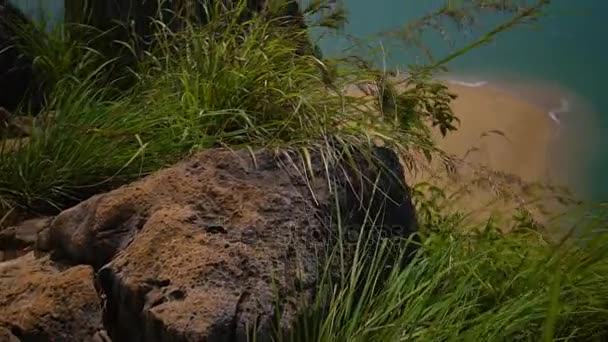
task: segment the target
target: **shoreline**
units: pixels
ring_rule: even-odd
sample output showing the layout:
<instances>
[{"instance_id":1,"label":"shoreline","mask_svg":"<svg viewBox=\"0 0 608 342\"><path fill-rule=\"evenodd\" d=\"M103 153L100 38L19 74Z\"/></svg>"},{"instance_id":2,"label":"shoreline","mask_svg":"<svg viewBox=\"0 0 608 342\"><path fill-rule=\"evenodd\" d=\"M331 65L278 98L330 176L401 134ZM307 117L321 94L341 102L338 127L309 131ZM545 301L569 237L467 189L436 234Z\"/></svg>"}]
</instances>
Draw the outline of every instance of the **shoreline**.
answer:
<instances>
[{"instance_id":1,"label":"shoreline","mask_svg":"<svg viewBox=\"0 0 608 342\"><path fill-rule=\"evenodd\" d=\"M432 171L425 175L406 175L415 182L425 182L430 178L443 187L451 201L448 205L465 212L474 223L483 224L491 217L498 220L505 220L505 227L514 224L510 215L522 208L530 212L538 222L553 222L553 214L565 210L566 206L557 199L557 195L569 197L568 192L556 192L548 187L566 188L576 196L585 191L583 181L584 168L572 162L581 156L576 155L572 137L567 126L576 113L575 108L563 93L555 93L542 89L517 88L516 85L497 84L487 81L443 80L457 97L452 104L453 113L461 120L457 130L443 137L436 132L435 141L442 150L463 159L463 164L458 166L458 177L454 179L446 174L440 165L431 165ZM530 101L537 93L542 95L537 97L541 101ZM555 98L559 99L555 107L549 106Z\"/></svg>"},{"instance_id":2,"label":"shoreline","mask_svg":"<svg viewBox=\"0 0 608 342\"><path fill-rule=\"evenodd\" d=\"M568 90L560 86L546 82L526 80L514 81L508 81L490 78L478 80L470 81L465 77L457 75L450 75L439 79L451 85L472 88L492 88L508 94L519 100L523 100L544 110L551 120L557 125L561 125L563 116L573 111L573 102L577 104L582 102L579 96Z\"/></svg>"},{"instance_id":3,"label":"shoreline","mask_svg":"<svg viewBox=\"0 0 608 342\"><path fill-rule=\"evenodd\" d=\"M406 177L412 185L429 182L442 188L449 199L447 206L464 212L476 224L484 224L491 216L506 220L504 227L514 224L511 215L524 208L539 222L550 222L554 220L553 214L565 212L569 205L561 199L585 198L589 190L586 177L590 137L594 136L590 122L585 116L578 97L568 92L560 91L557 85L542 86L543 82L503 82L491 80L439 78L457 97L451 104L453 112L460 120L457 130L449 133L443 138L438 131L433 130L434 140L440 149L457 158L456 175L447 173L444 166L437 161L424 165L421 171L406 170ZM368 97L378 90L373 87L361 87L353 86L346 90L352 96Z\"/></svg>"},{"instance_id":4,"label":"shoreline","mask_svg":"<svg viewBox=\"0 0 608 342\"><path fill-rule=\"evenodd\" d=\"M594 150L600 136L597 130L597 122L598 118L596 112L585 98L559 84L546 81L525 79L521 76L516 80L515 76L500 78L491 76L483 77L444 74L441 80L445 81L451 89L458 89L469 88L488 95L498 94L503 98L502 105L512 108L510 112L501 107L497 109L498 104L481 101L480 105L485 106L489 109L497 110L504 115L517 115L522 120L528 120L529 125L538 127L541 132L552 128L552 138L543 142L547 147L546 157L548 161L548 166L551 171L547 180L562 186L567 186L575 193L584 198L588 197L593 183L587 176L590 172L593 161L596 157ZM522 116L516 109L523 110L525 107L529 116ZM546 121L541 120L538 116L544 114ZM534 130L529 130L530 137L535 134ZM524 135L523 140L532 139Z\"/></svg>"}]
</instances>

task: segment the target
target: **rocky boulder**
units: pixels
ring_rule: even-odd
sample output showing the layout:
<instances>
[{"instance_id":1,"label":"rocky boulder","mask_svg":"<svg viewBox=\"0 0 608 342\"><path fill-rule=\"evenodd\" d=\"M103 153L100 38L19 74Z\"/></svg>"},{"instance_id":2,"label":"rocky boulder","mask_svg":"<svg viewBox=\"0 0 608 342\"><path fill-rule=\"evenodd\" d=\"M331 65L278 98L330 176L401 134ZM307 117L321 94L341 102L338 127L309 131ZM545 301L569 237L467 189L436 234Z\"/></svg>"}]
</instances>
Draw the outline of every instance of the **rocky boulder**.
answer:
<instances>
[{"instance_id":1,"label":"rocky boulder","mask_svg":"<svg viewBox=\"0 0 608 342\"><path fill-rule=\"evenodd\" d=\"M90 341L102 331L102 305L94 285L94 272L90 266L77 266L72 268L62 269L46 258L37 259L31 253L16 259L0 264L0 341Z\"/></svg>"},{"instance_id":2,"label":"rocky boulder","mask_svg":"<svg viewBox=\"0 0 608 342\"><path fill-rule=\"evenodd\" d=\"M314 299L319 267L323 266L323 257L337 237L335 203L339 203L346 236L358 236L369 208L377 217L376 222L387 236L407 236L416 230L416 219L399 160L391 150L378 148L372 156L360 155L348 161L312 151L301 153L264 150L254 151L209 150L127 186L92 198L58 215L47 229L38 232L38 245L50 250L53 261L75 265L84 264L93 266L105 300L103 317L106 330L113 341L246 341L248 336L256 336L258 341L268 341L278 332L287 332L299 314Z\"/></svg>"}]
</instances>

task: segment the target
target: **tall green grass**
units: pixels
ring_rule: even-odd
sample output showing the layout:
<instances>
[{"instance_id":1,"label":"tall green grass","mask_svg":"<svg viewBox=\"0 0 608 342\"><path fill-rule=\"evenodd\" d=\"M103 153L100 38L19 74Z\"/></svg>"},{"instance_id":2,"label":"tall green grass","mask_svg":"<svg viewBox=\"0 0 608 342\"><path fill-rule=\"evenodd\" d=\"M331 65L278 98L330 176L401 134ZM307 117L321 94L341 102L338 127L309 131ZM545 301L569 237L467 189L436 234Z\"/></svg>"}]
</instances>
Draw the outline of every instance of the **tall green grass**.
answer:
<instances>
[{"instance_id":1,"label":"tall green grass","mask_svg":"<svg viewBox=\"0 0 608 342\"><path fill-rule=\"evenodd\" d=\"M462 226L457 213L430 222L422 218L422 245L413 259L404 254L411 242L407 241L384 240L380 243L368 243L378 232L373 232L375 220L370 212L369 233L360 235L350 267L337 279L331 277L331 268L326 268L324 280L318 290L316 303L304 313L294 330L277 339L287 341L603 341L608 335L608 234L604 223L597 221L594 227L600 227L603 231L576 242L566 239L556 242L522 222L520 228L508 234L500 233L490 222L480 231L474 233ZM428 205L427 199L419 200L418 205ZM341 259L337 252L333 257Z\"/></svg>"},{"instance_id":2,"label":"tall green grass","mask_svg":"<svg viewBox=\"0 0 608 342\"><path fill-rule=\"evenodd\" d=\"M23 33L29 43L25 48L35 59L35 67L48 89L48 105L45 111L52 113L18 149L4 140L0 144L0 217L13 209L30 210L61 209L96 192L139 177L182 158L192 151L222 144L245 144L272 145L281 142L299 142L319 137L332 127L342 109L340 97L325 95L321 75L322 62L313 57L296 54L296 37L306 33L275 29L275 23L259 17L243 22L236 20L244 10L243 6L219 13L204 27L188 26L184 31L172 32L158 20L155 44L146 55L140 55L125 42L116 43L134 55L105 55L94 48L94 40L104 35L91 28L60 27L44 37L40 31L24 28ZM138 83L125 89L118 86L125 77ZM125 67L124 60L137 61Z\"/></svg>"}]
</instances>

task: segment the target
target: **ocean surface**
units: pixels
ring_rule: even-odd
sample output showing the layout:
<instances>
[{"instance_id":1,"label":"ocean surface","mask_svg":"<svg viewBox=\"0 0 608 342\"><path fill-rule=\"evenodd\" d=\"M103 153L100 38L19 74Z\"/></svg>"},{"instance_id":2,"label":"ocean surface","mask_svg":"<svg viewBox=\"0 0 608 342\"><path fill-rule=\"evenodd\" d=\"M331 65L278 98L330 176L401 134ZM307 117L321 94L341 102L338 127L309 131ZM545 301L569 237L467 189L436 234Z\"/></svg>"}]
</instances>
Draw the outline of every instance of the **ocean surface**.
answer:
<instances>
[{"instance_id":1,"label":"ocean surface","mask_svg":"<svg viewBox=\"0 0 608 342\"><path fill-rule=\"evenodd\" d=\"M604 18L608 10L608 0L554 0L537 22L500 34L492 42L462 56L448 64L449 72L442 77L473 87L489 84L505 87L518 95L543 107L556 126L556 131L560 136L560 143L554 147L553 153L564 169L568 183L576 188L576 192L589 199L608 201L608 69L608 21ZM342 33L355 37L357 43L364 42L377 50L375 59L378 65L390 69L407 68L408 64L426 62L423 51L377 34L397 29L427 13L445 1L437 0L343 0L349 21ZM486 15L470 30L463 31L447 24L444 34L426 34L425 42L436 58L455 50L495 25L504 22L506 18L496 15ZM354 41L326 35L319 43L327 55L341 55Z\"/></svg>"},{"instance_id":2,"label":"ocean surface","mask_svg":"<svg viewBox=\"0 0 608 342\"><path fill-rule=\"evenodd\" d=\"M608 200L608 73L608 22L605 18L608 8L608 0L554 0L536 23L502 33L490 43L464 55L450 63L448 73L440 76L473 87L491 84L504 87L546 109L548 116L554 121L560 140L553 153L563 166L568 180L585 197L596 200ZM409 64L425 62L426 58L420 49L409 47L394 39L382 38L379 33L397 29L436 8L447 0L337 0L346 6L349 22L341 33L352 37L377 51L373 56L378 65L391 69L406 69ZM435 57L441 57L471 41L473 37L506 19L498 15L486 15L470 30L461 31L449 24L441 34L426 34L423 39ZM52 25L60 21L63 16L63 0L8 0L21 8L31 17L39 19L43 17ZM353 50L344 50L353 46L352 40L324 35L319 42L326 55L352 54ZM301 0L305 4L311 0ZM365 57L370 57L368 49Z\"/></svg>"}]
</instances>

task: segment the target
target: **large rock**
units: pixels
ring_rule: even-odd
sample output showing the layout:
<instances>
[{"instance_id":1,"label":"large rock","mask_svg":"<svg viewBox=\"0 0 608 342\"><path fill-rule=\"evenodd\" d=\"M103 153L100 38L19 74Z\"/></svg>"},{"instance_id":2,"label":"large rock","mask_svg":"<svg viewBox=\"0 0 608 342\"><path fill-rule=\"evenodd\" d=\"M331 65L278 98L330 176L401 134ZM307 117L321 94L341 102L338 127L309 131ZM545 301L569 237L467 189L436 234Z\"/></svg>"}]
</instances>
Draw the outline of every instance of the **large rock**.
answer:
<instances>
[{"instance_id":1,"label":"large rock","mask_svg":"<svg viewBox=\"0 0 608 342\"><path fill-rule=\"evenodd\" d=\"M99 282L108 299L103 320L113 341L246 341L248 332L255 330L259 340L268 340L275 330L287 331L300 311L313 299L321 257L336 234L331 223L335 196L339 196L344 207L345 228L356 233L361 227L366 205L371 202L387 234L402 236L411 233L416 227L412 204L402 178L403 172L396 156L388 150L379 149L375 156L388 165L386 170L360 157L357 168L345 163L327 164L319 153L312 152L309 159L294 153L275 153L265 150L252 153L246 151L212 150L197 155L187 161L156 173L140 181L108 193L96 196L58 215L50 227L50 245L55 259L76 264L89 264L99 270ZM380 189L375 192L363 179L379 179ZM337 179L331 192L327 179Z\"/></svg>"},{"instance_id":2,"label":"large rock","mask_svg":"<svg viewBox=\"0 0 608 342\"><path fill-rule=\"evenodd\" d=\"M78 266L62 270L58 268L47 258L37 259L31 253L17 259L6 262L0 263L0 341L90 341L102 329L102 305L94 285L94 276L93 269L89 266Z\"/></svg>"}]
</instances>

